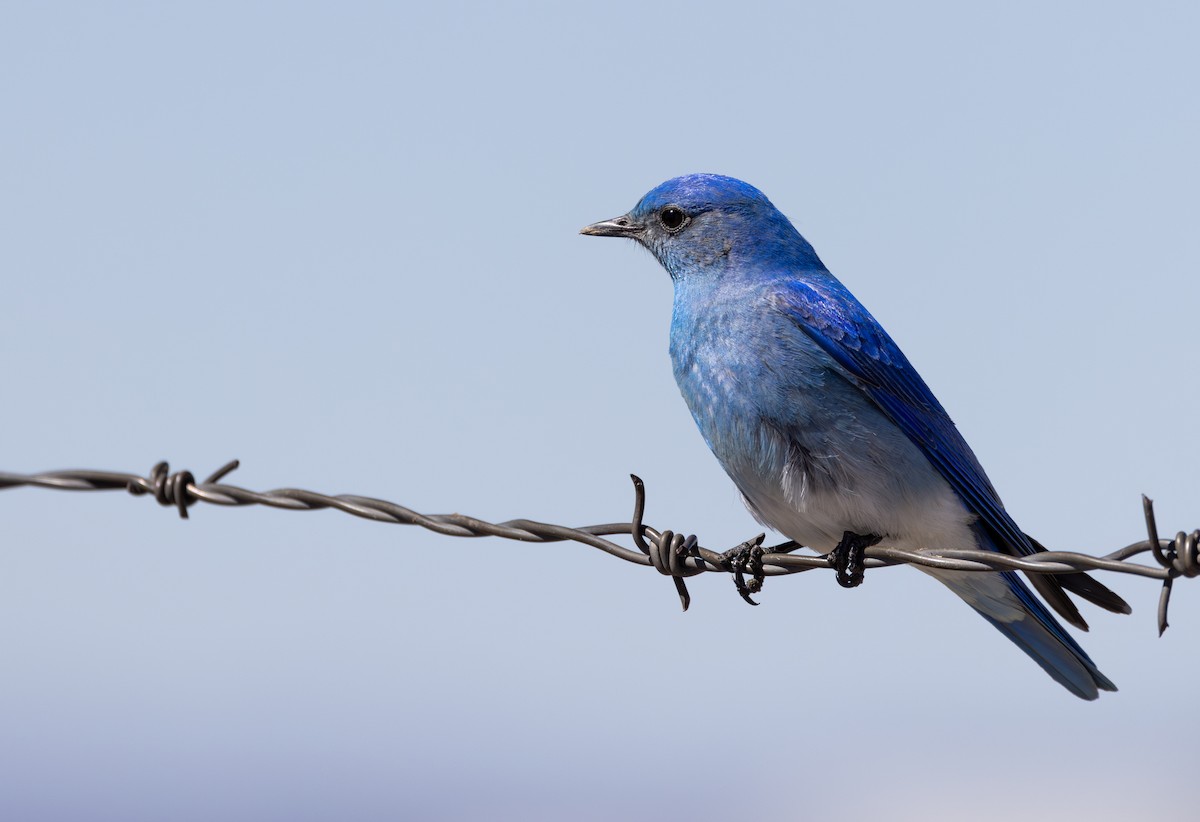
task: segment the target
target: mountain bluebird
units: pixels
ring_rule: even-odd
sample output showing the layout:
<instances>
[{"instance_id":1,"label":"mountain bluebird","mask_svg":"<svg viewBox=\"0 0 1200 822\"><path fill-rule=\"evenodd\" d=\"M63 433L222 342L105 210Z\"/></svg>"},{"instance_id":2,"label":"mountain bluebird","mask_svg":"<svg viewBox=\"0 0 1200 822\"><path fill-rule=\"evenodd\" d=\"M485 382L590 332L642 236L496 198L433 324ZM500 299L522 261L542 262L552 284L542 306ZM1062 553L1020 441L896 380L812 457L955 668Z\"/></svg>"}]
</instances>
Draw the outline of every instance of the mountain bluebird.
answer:
<instances>
[{"instance_id":1,"label":"mountain bluebird","mask_svg":"<svg viewBox=\"0 0 1200 822\"><path fill-rule=\"evenodd\" d=\"M967 443L912 365L876 320L826 268L808 242L759 190L725 176L698 174L671 179L646 194L629 214L585 227L583 234L632 238L651 252L669 272L675 289L669 348L676 380L699 429L756 518L796 542L831 556L844 586L861 582L861 549L877 543L909 550L982 549L1023 557L1045 549L1016 526ZM921 567L951 589L1072 693L1087 700L1116 687L1014 573L961 572ZM1100 583L1081 573L1030 576L1035 587L1067 621L1086 631L1086 625L1064 588L1114 612L1130 613L1129 605Z\"/></svg>"}]
</instances>

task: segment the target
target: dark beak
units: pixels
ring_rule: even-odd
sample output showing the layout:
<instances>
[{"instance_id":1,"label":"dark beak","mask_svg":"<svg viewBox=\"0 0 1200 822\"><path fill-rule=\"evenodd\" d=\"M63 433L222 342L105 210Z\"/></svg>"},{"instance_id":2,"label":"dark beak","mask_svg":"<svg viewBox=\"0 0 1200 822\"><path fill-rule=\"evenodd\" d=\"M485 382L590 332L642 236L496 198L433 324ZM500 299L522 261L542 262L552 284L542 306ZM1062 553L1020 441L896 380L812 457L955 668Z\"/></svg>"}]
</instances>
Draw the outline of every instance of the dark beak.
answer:
<instances>
[{"instance_id":1,"label":"dark beak","mask_svg":"<svg viewBox=\"0 0 1200 822\"><path fill-rule=\"evenodd\" d=\"M644 226L633 219L627 214L613 219L599 222L586 226L580 230L581 234L593 236L628 237L636 238L642 233Z\"/></svg>"}]
</instances>

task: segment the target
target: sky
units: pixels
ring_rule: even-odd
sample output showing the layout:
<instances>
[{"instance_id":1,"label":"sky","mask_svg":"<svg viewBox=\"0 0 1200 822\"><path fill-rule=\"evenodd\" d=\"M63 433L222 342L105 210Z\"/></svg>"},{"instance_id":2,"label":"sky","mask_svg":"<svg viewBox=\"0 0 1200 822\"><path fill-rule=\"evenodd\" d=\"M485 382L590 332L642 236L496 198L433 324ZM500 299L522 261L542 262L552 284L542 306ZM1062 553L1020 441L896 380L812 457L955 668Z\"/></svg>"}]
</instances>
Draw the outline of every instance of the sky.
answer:
<instances>
[{"instance_id":1,"label":"sky","mask_svg":"<svg viewBox=\"0 0 1200 822\"><path fill-rule=\"evenodd\" d=\"M578 525L629 519L632 472L648 483L647 521L724 550L759 531L694 427L672 379L667 351L670 278L634 244L578 236L580 226L626 212L648 188L683 172L729 173L762 188L897 340L958 423L1018 523L1050 548L1105 553L1145 537L1139 494L1154 497L1163 534L1200 526L1194 312L1200 299L1199 10L1191 3L532 4L108 3L0 5L0 349L4 380L0 472L87 468L144 473L160 459L202 476L235 456L243 466L227 480L250 489L293 487L387 498L417 510ZM768 581L757 608L746 607L723 575L691 580L692 610L681 614L671 581L586 547L456 539L326 512L194 507L187 522L145 497L13 489L0 492L0 818L32 820L356 820L961 819L1193 819L1186 796L1200 723L1189 696L1200 675L1200 585L1177 583L1169 632L1155 637L1156 582L1105 575L1135 609L1127 618L1087 607L1083 645L1121 692L1077 701L935 581L903 567L873 572L852 592L821 572Z\"/></svg>"}]
</instances>

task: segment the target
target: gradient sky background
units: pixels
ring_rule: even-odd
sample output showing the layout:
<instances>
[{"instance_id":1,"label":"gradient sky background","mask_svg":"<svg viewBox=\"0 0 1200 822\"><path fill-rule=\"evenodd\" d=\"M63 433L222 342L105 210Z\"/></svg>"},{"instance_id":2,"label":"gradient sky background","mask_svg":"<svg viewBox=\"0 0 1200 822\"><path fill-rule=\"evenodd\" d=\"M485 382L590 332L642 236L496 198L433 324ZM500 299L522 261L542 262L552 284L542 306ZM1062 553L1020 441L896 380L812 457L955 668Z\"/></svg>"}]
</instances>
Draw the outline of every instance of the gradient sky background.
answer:
<instances>
[{"instance_id":1,"label":"gradient sky background","mask_svg":"<svg viewBox=\"0 0 1200 822\"><path fill-rule=\"evenodd\" d=\"M629 518L631 471L648 481L648 520L722 550L759 531L693 426L672 379L666 353L670 279L634 245L577 236L582 224L620 214L660 180L695 170L732 174L762 187L897 339L960 425L1019 523L1050 547L1103 553L1144 537L1138 494L1154 497L1163 533L1200 526L1195 325L1200 266L1200 13L1194 3L800 4L788 10L720 3L487 5L237 3L5 4L0 12L0 330L4 375L2 471L85 467L144 472L159 458L202 475L234 456L244 465L229 481L255 489L290 486L387 498L420 510L581 524ZM327 513L197 507L187 523L145 498L21 489L0 492L0 818L49 819L824 819L1191 819L1200 649L1200 584L1179 584L1167 636L1155 639L1155 582L1106 576L1135 606L1132 618L1086 609L1093 631L1081 641L1122 692L1078 702L938 584L909 569L879 571L848 593L823 573L767 582L760 608L745 607L724 576L693 580L693 610L682 615L669 580L580 546L463 541Z\"/></svg>"}]
</instances>

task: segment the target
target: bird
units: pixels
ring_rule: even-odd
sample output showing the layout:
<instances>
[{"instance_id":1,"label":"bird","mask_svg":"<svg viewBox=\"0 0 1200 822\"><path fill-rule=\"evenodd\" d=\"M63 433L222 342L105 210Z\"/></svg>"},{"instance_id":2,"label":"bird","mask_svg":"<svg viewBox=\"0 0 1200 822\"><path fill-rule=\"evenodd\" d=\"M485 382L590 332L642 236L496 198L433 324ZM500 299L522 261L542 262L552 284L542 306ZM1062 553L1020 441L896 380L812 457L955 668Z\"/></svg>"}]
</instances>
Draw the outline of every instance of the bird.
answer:
<instances>
[{"instance_id":1,"label":"bird","mask_svg":"<svg viewBox=\"0 0 1200 822\"><path fill-rule=\"evenodd\" d=\"M674 290L669 349L675 380L701 433L757 521L830 558L847 588L861 582L862 549L875 544L916 551L975 549L1023 557L1047 550L1017 526L956 425L895 342L856 297L827 269L812 246L760 190L740 180L717 174L690 174L668 180L647 192L627 214L585 226L582 235L630 238L650 252L670 275ZM1117 688L1015 572L971 572L918 566L954 592L1071 693L1088 701ZM1099 582L1083 573L1028 575L1035 588L1066 621L1086 632L1088 626L1064 588L1115 613L1131 613L1128 603Z\"/></svg>"}]
</instances>

